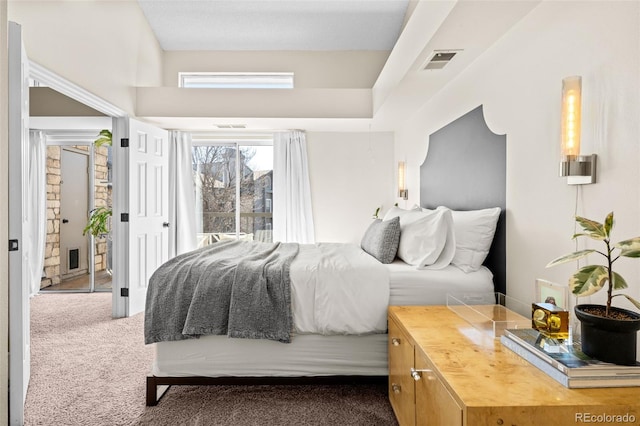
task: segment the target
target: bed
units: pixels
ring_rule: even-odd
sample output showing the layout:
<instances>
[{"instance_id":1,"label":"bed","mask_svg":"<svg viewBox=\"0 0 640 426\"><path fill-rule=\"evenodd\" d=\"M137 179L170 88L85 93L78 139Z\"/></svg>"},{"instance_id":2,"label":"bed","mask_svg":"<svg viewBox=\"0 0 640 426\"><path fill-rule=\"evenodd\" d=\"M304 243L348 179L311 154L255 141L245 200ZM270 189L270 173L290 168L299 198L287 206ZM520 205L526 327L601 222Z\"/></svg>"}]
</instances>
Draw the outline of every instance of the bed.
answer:
<instances>
[{"instance_id":1,"label":"bed","mask_svg":"<svg viewBox=\"0 0 640 426\"><path fill-rule=\"evenodd\" d=\"M147 378L147 405L156 405L169 386L182 384L305 383L387 381L386 305L440 305L446 303L446 293L505 291L505 197L506 137L494 134L486 127L481 105L430 136L428 156L421 168L421 205L406 209L392 208L376 226L392 222L405 223L398 244L397 258L388 263L379 262L357 246L347 247L348 255L364 261L361 272L370 267L369 275L354 291L354 295L343 295L335 299L324 299L324 305L309 310L307 299L318 299L314 293L322 286L309 287L310 278L302 273L309 269L315 269L313 262L321 249L330 252L339 249L328 243L305 248L290 263L292 330L289 342L264 339L236 339L223 335L204 335L197 338L154 340L156 352L151 374ZM416 243L405 243L402 257L402 235L414 235L408 231L415 217L437 217L448 223L448 234L439 237L445 241L436 256L427 261L422 257L417 261L411 257ZM360 310L364 317L371 308L374 319L362 320L362 329L356 319L353 330L348 328L353 315L341 317L346 301L352 298L351 305L360 305L360 299L355 296L374 291L365 286L379 275L388 284L386 296L381 288L380 295L363 297L371 307ZM478 222L484 224L488 213L494 222L488 242L483 228L485 251L479 265L474 244L465 246L465 232L476 231ZM445 255L445 247L451 248L451 234L459 237L454 244L455 250ZM335 273L329 281L341 279L341 273ZM468 264L474 264L472 270L463 270Z\"/></svg>"}]
</instances>

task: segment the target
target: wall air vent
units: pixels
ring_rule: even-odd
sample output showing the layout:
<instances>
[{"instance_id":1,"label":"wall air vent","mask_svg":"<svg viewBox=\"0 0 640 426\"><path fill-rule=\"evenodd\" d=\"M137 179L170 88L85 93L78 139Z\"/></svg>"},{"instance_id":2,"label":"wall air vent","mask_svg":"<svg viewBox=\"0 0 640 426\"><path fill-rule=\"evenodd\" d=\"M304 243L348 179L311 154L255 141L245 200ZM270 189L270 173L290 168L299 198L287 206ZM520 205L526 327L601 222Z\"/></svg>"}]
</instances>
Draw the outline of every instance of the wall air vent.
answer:
<instances>
[{"instance_id":1,"label":"wall air vent","mask_svg":"<svg viewBox=\"0 0 640 426\"><path fill-rule=\"evenodd\" d=\"M438 50L432 54L427 63L422 69L429 70L442 69L447 65L456 54L460 52L460 50L448 50L446 51L442 50L438 51Z\"/></svg>"}]
</instances>

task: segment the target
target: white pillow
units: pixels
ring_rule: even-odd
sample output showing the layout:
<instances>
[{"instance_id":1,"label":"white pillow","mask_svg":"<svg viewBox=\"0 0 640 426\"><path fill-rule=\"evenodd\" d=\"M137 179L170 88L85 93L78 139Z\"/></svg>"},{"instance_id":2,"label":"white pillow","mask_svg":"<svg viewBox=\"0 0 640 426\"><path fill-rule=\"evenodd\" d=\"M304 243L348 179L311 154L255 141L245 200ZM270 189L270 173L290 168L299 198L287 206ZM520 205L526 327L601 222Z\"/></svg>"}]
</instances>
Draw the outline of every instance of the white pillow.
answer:
<instances>
[{"instance_id":1,"label":"white pillow","mask_svg":"<svg viewBox=\"0 0 640 426\"><path fill-rule=\"evenodd\" d=\"M411 210L406 210L393 206L384 217L385 221L398 216L400 220L400 241L397 256L406 263L415 266L420 269L439 269L449 264L451 259L451 250L444 251L448 239L454 235L450 230L452 221L451 212L447 209L438 210L429 212L424 212L419 209Z\"/></svg>"},{"instance_id":2,"label":"white pillow","mask_svg":"<svg viewBox=\"0 0 640 426\"><path fill-rule=\"evenodd\" d=\"M456 252L456 242L453 221L452 211L446 208L442 208L443 214L442 219L446 228L446 241L444 247L437 260L433 264L426 266L416 268L418 269L423 269L436 270L444 268L450 264L451 264Z\"/></svg>"},{"instance_id":3,"label":"white pillow","mask_svg":"<svg viewBox=\"0 0 640 426\"><path fill-rule=\"evenodd\" d=\"M488 254L492 243L501 209L497 207L485 209L466 211L452 211L454 232L455 232L456 250L451 263L466 273L473 272L479 270ZM423 211L428 212L434 210L423 209ZM444 207L439 207L435 211L446 208Z\"/></svg>"}]
</instances>

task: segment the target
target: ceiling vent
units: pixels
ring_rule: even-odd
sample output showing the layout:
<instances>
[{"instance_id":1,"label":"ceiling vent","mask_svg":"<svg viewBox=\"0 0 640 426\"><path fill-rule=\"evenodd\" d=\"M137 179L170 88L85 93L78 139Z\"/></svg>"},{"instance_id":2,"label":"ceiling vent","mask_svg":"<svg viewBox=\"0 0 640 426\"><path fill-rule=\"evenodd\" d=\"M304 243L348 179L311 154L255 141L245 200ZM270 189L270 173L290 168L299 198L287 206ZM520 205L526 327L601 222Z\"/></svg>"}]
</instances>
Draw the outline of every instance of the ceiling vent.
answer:
<instances>
[{"instance_id":1,"label":"ceiling vent","mask_svg":"<svg viewBox=\"0 0 640 426\"><path fill-rule=\"evenodd\" d=\"M244 129L247 127L246 124L215 124L216 127L220 129Z\"/></svg>"},{"instance_id":2,"label":"ceiling vent","mask_svg":"<svg viewBox=\"0 0 640 426\"><path fill-rule=\"evenodd\" d=\"M451 60L461 50L448 50L446 51L442 50L440 51L434 51L434 52L427 63L423 69L428 70L432 70L441 69L445 67Z\"/></svg>"}]
</instances>

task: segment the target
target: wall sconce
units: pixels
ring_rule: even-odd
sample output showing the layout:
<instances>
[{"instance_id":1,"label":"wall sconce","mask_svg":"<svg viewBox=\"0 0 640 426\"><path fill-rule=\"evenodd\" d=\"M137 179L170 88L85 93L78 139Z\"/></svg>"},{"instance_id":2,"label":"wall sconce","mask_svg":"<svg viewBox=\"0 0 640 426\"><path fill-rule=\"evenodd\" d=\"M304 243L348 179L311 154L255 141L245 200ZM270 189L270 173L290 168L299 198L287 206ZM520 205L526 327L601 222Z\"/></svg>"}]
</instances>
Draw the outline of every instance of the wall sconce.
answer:
<instances>
[{"instance_id":1,"label":"wall sconce","mask_svg":"<svg viewBox=\"0 0 640 426\"><path fill-rule=\"evenodd\" d=\"M562 160L560 166L560 176L567 177L567 184L588 184L595 183L596 179L596 154L588 155L580 155L581 119L581 76L574 76L563 79L562 86L562 105L561 140Z\"/></svg>"},{"instance_id":2,"label":"wall sconce","mask_svg":"<svg viewBox=\"0 0 640 426\"><path fill-rule=\"evenodd\" d=\"M399 195L397 195L405 200L409 199L408 198L408 191L406 188L406 164L403 160L398 163L398 189Z\"/></svg>"}]
</instances>

